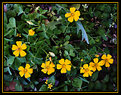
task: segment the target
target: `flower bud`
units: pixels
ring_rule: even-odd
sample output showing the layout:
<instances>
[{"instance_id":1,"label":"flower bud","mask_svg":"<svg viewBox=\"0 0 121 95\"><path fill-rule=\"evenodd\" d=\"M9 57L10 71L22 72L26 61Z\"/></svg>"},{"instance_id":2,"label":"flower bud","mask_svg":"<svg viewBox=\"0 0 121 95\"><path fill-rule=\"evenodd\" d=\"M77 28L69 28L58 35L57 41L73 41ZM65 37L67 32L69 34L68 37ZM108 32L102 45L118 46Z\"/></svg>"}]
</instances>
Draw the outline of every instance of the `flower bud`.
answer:
<instances>
[{"instance_id":1,"label":"flower bud","mask_svg":"<svg viewBox=\"0 0 121 95\"><path fill-rule=\"evenodd\" d=\"M55 57L55 54L53 52L49 52L50 56Z\"/></svg>"}]
</instances>

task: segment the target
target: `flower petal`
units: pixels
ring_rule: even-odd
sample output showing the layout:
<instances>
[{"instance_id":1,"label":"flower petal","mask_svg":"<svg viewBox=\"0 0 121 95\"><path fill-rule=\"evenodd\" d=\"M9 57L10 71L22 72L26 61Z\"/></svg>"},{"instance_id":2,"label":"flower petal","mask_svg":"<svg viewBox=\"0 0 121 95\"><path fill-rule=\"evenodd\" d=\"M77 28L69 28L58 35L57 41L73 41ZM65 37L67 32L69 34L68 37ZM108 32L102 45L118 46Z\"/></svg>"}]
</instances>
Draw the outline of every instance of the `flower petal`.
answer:
<instances>
[{"instance_id":1,"label":"flower petal","mask_svg":"<svg viewBox=\"0 0 121 95\"><path fill-rule=\"evenodd\" d=\"M105 64L105 67L110 67L110 65L107 61Z\"/></svg>"},{"instance_id":2,"label":"flower petal","mask_svg":"<svg viewBox=\"0 0 121 95\"><path fill-rule=\"evenodd\" d=\"M71 65L66 65L66 68L69 72L71 69Z\"/></svg>"},{"instance_id":3,"label":"flower petal","mask_svg":"<svg viewBox=\"0 0 121 95\"><path fill-rule=\"evenodd\" d=\"M55 64L52 62L51 61L50 67L55 67Z\"/></svg>"},{"instance_id":4,"label":"flower petal","mask_svg":"<svg viewBox=\"0 0 121 95\"><path fill-rule=\"evenodd\" d=\"M102 59L106 59L107 58L105 54L103 54L101 58Z\"/></svg>"},{"instance_id":5,"label":"flower petal","mask_svg":"<svg viewBox=\"0 0 121 95\"><path fill-rule=\"evenodd\" d=\"M27 63L25 69L29 69L30 67L29 63L28 65Z\"/></svg>"},{"instance_id":6,"label":"flower petal","mask_svg":"<svg viewBox=\"0 0 121 95\"><path fill-rule=\"evenodd\" d=\"M88 64L84 64L83 67L84 69L88 68Z\"/></svg>"},{"instance_id":7,"label":"flower petal","mask_svg":"<svg viewBox=\"0 0 121 95\"><path fill-rule=\"evenodd\" d=\"M62 59L60 60L59 61L60 64L64 64L64 59Z\"/></svg>"},{"instance_id":8,"label":"flower petal","mask_svg":"<svg viewBox=\"0 0 121 95\"><path fill-rule=\"evenodd\" d=\"M113 57L109 54L107 54L107 59L109 59Z\"/></svg>"},{"instance_id":9,"label":"flower petal","mask_svg":"<svg viewBox=\"0 0 121 95\"><path fill-rule=\"evenodd\" d=\"M85 71L83 68L83 66L80 70L80 73L84 73Z\"/></svg>"},{"instance_id":10,"label":"flower petal","mask_svg":"<svg viewBox=\"0 0 121 95\"><path fill-rule=\"evenodd\" d=\"M53 68L49 68L48 72L46 73L49 75L55 71L55 69Z\"/></svg>"},{"instance_id":11,"label":"flower petal","mask_svg":"<svg viewBox=\"0 0 121 95\"><path fill-rule=\"evenodd\" d=\"M76 9L75 7L71 7L70 10L71 13L74 13Z\"/></svg>"},{"instance_id":12,"label":"flower petal","mask_svg":"<svg viewBox=\"0 0 121 95\"><path fill-rule=\"evenodd\" d=\"M97 70L99 71L103 69L99 66L97 66Z\"/></svg>"},{"instance_id":13,"label":"flower petal","mask_svg":"<svg viewBox=\"0 0 121 95\"><path fill-rule=\"evenodd\" d=\"M22 50L25 50L27 47L25 43L21 46Z\"/></svg>"},{"instance_id":14,"label":"flower petal","mask_svg":"<svg viewBox=\"0 0 121 95\"><path fill-rule=\"evenodd\" d=\"M50 65L50 61L46 61L46 63L45 61L46 67Z\"/></svg>"},{"instance_id":15,"label":"flower petal","mask_svg":"<svg viewBox=\"0 0 121 95\"><path fill-rule=\"evenodd\" d=\"M25 78L28 78L32 76L27 72L26 74L25 72Z\"/></svg>"},{"instance_id":16,"label":"flower petal","mask_svg":"<svg viewBox=\"0 0 121 95\"><path fill-rule=\"evenodd\" d=\"M80 16L80 11L77 11L74 13L76 16Z\"/></svg>"},{"instance_id":17,"label":"flower petal","mask_svg":"<svg viewBox=\"0 0 121 95\"><path fill-rule=\"evenodd\" d=\"M75 21L78 21L79 18L80 17L75 15L74 18Z\"/></svg>"},{"instance_id":18,"label":"flower petal","mask_svg":"<svg viewBox=\"0 0 121 95\"><path fill-rule=\"evenodd\" d=\"M61 69L62 67L62 65L58 64L57 65L57 69Z\"/></svg>"},{"instance_id":19,"label":"flower petal","mask_svg":"<svg viewBox=\"0 0 121 95\"><path fill-rule=\"evenodd\" d=\"M94 66L94 63L92 62L89 63L90 66Z\"/></svg>"},{"instance_id":20,"label":"flower petal","mask_svg":"<svg viewBox=\"0 0 121 95\"><path fill-rule=\"evenodd\" d=\"M98 63L98 58L95 58L93 59L94 63Z\"/></svg>"},{"instance_id":21,"label":"flower petal","mask_svg":"<svg viewBox=\"0 0 121 95\"><path fill-rule=\"evenodd\" d=\"M69 23L70 22L73 22L73 17L72 16L68 18Z\"/></svg>"},{"instance_id":22,"label":"flower petal","mask_svg":"<svg viewBox=\"0 0 121 95\"><path fill-rule=\"evenodd\" d=\"M22 78L24 74L24 71L20 71L19 74Z\"/></svg>"},{"instance_id":23,"label":"flower petal","mask_svg":"<svg viewBox=\"0 0 121 95\"><path fill-rule=\"evenodd\" d=\"M25 69L21 66L19 66L18 70L21 71L23 71Z\"/></svg>"},{"instance_id":24,"label":"flower petal","mask_svg":"<svg viewBox=\"0 0 121 95\"><path fill-rule=\"evenodd\" d=\"M83 74L83 77L89 77L89 74L87 72Z\"/></svg>"},{"instance_id":25,"label":"flower petal","mask_svg":"<svg viewBox=\"0 0 121 95\"><path fill-rule=\"evenodd\" d=\"M67 13L66 12L65 17L67 17L71 16L71 13Z\"/></svg>"},{"instance_id":26,"label":"flower petal","mask_svg":"<svg viewBox=\"0 0 121 95\"><path fill-rule=\"evenodd\" d=\"M15 45L12 45L12 50L17 50L19 48Z\"/></svg>"},{"instance_id":27,"label":"flower petal","mask_svg":"<svg viewBox=\"0 0 121 95\"><path fill-rule=\"evenodd\" d=\"M19 52L20 51L16 50L12 53L17 57L19 56Z\"/></svg>"},{"instance_id":28,"label":"flower petal","mask_svg":"<svg viewBox=\"0 0 121 95\"><path fill-rule=\"evenodd\" d=\"M16 41L17 46L20 47L21 47L22 43L22 41Z\"/></svg>"},{"instance_id":29,"label":"flower petal","mask_svg":"<svg viewBox=\"0 0 121 95\"><path fill-rule=\"evenodd\" d=\"M100 60L102 61L99 61L98 65L103 66L105 64L105 60Z\"/></svg>"},{"instance_id":30,"label":"flower petal","mask_svg":"<svg viewBox=\"0 0 121 95\"><path fill-rule=\"evenodd\" d=\"M66 73L66 68L62 68L61 71L61 73Z\"/></svg>"},{"instance_id":31,"label":"flower petal","mask_svg":"<svg viewBox=\"0 0 121 95\"><path fill-rule=\"evenodd\" d=\"M108 62L111 64L113 64L113 59L108 59Z\"/></svg>"},{"instance_id":32,"label":"flower petal","mask_svg":"<svg viewBox=\"0 0 121 95\"><path fill-rule=\"evenodd\" d=\"M42 63L41 67L44 68L45 68L46 64L45 66L45 63Z\"/></svg>"},{"instance_id":33,"label":"flower petal","mask_svg":"<svg viewBox=\"0 0 121 95\"><path fill-rule=\"evenodd\" d=\"M32 74L33 73L33 69L31 68L26 70L28 70L28 73Z\"/></svg>"},{"instance_id":34,"label":"flower petal","mask_svg":"<svg viewBox=\"0 0 121 95\"><path fill-rule=\"evenodd\" d=\"M93 72L90 71L88 72L91 77L93 73Z\"/></svg>"},{"instance_id":35,"label":"flower petal","mask_svg":"<svg viewBox=\"0 0 121 95\"><path fill-rule=\"evenodd\" d=\"M26 52L22 50L20 52L20 56L22 57L26 56Z\"/></svg>"},{"instance_id":36,"label":"flower petal","mask_svg":"<svg viewBox=\"0 0 121 95\"><path fill-rule=\"evenodd\" d=\"M47 71L47 69L42 69L41 71L44 73L48 72Z\"/></svg>"},{"instance_id":37,"label":"flower petal","mask_svg":"<svg viewBox=\"0 0 121 95\"><path fill-rule=\"evenodd\" d=\"M71 64L71 61L67 59L65 60L65 64Z\"/></svg>"}]
</instances>

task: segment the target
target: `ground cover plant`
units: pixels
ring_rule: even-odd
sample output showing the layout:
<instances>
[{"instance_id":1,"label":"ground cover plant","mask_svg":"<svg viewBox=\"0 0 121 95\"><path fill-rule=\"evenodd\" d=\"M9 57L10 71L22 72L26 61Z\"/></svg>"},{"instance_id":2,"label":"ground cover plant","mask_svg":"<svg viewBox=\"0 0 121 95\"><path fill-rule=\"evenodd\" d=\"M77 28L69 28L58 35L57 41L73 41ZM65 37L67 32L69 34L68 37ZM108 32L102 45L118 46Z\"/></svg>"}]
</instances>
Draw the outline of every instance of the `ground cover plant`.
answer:
<instances>
[{"instance_id":1,"label":"ground cover plant","mask_svg":"<svg viewBox=\"0 0 121 95\"><path fill-rule=\"evenodd\" d=\"M4 91L82 91L80 92L87 91L85 92L92 91L117 91L117 4L41 4L4 4Z\"/></svg>"}]
</instances>

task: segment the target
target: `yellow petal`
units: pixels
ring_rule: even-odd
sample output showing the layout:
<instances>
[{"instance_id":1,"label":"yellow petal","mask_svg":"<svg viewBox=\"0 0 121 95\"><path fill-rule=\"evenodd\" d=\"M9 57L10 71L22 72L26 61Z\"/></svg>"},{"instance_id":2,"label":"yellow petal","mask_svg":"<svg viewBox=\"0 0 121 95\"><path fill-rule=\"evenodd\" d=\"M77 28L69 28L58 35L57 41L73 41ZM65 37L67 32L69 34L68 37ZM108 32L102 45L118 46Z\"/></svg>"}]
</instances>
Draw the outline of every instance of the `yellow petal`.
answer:
<instances>
[{"instance_id":1,"label":"yellow petal","mask_svg":"<svg viewBox=\"0 0 121 95\"><path fill-rule=\"evenodd\" d=\"M94 66L94 63L92 62L89 63L90 66Z\"/></svg>"},{"instance_id":2,"label":"yellow petal","mask_svg":"<svg viewBox=\"0 0 121 95\"><path fill-rule=\"evenodd\" d=\"M96 71L96 67L94 67L92 69L94 73Z\"/></svg>"},{"instance_id":3,"label":"yellow petal","mask_svg":"<svg viewBox=\"0 0 121 95\"><path fill-rule=\"evenodd\" d=\"M55 69L53 68L49 68L47 75L48 74L49 75L55 71Z\"/></svg>"},{"instance_id":4,"label":"yellow petal","mask_svg":"<svg viewBox=\"0 0 121 95\"><path fill-rule=\"evenodd\" d=\"M107 58L105 54L103 54L101 58L104 59L106 59Z\"/></svg>"},{"instance_id":5,"label":"yellow petal","mask_svg":"<svg viewBox=\"0 0 121 95\"><path fill-rule=\"evenodd\" d=\"M30 67L29 63L28 65L27 63L25 69L29 69Z\"/></svg>"},{"instance_id":6,"label":"yellow petal","mask_svg":"<svg viewBox=\"0 0 121 95\"><path fill-rule=\"evenodd\" d=\"M26 56L26 52L22 50L20 52L20 56L22 57Z\"/></svg>"},{"instance_id":7,"label":"yellow petal","mask_svg":"<svg viewBox=\"0 0 121 95\"><path fill-rule=\"evenodd\" d=\"M71 65L66 65L66 68L69 72L71 69Z\"/></svg>"},{"instance_id":8,"label":"yellow petal","mask_svg":"<svg viewBox=\"0 0 121 95\"><path fill-rule=\"evenodd\" d=\"M45 63L42 63L41 67L44 68L45 68L46 64L45 66Z\"/></svg>"},{"instance_id":9,"label":"yellow petal","mask_svg":"<svg viewBox=\"0 0 121 95\"><path fill-rule=\"evenodd\" d=\"M88 73L84 73L83 76L84 77L89 77L89 74Z\"/></svg>"},{"instance_id":10,"label":"yellow petal","mask_svg":"<svg viewBox=\"0 0 121 95\"><path fill-rule=\"evenodd\" d=\"M84 64L83 67L84 69L88 68L88 64Z\"/></svg>"},{"instance_id":11,"label":"yellow petal","mask_svg":"<svg viewBox=\"0 0 121 95\"><path fill-rule=\"evenodd\" d=\"M74 13L76 16L80 16L80 11L77 11Z\"/></svg>"},{"instance_id":12,"label":"yellow petal","mask_svg":"<svg viewBox=\"0 0 121 95\"><path fill-rule=\"evenodd\" d=\"M93 73L93 72L90 71L88 72L91 77Z\"/></svg>"},{"instance_id":13,"label":"yellow petal","mask_svg":"<svg viewBox=\"0 0 121 95\"><path fill-rule=\"evenodd\" d=\"M113 57L109 54L107 54L107 59L109 59Z\"/></svg>"},{"instance_id":14,"label":"yellow petal","mask_svg":"<svg viewBox=\"0 0 121 95\"><path fill-rule=\"evenodd\" d=\"M27 47L25 43L21 46L22 50L25 50Z\"/></svg>"},{"instance_id":15,"label":"yellow petal","mask_svg":"<svg viewBox=\"0 0 121 95\"><path fill-rule=\"evenodd\" d=\"M110 65L107 61L105 64L105 67L110 67Z\"/></svg>"},{"instance_id":16,"label":"yellow petal","mask_svg":"<svg viewBox=\"0 0 121 95\"><path fill-rule=\"evenodd\" d=\"M66 12L65 17L67 17L71 16L71 13L67 13Z\"/></svg>"},{"instance_id":17,"label":"yellow petal","mask_svg":"<svg viewBox=\"0 0 121 95\"><path fill-rule=\"evenodd\" d=\"M22 78L24 74L24 72L22 71L20 71L19 74Z\"/></svg>"},{"instance_id":18,"label":"yellow petal","mask_svg":"<svg viewBox=\"0 0 121 95\"><path fill-rule=\"evenodd\" d=\"M15 45L12 45L12 50L17 50L19 48Z\"/></svg>"},{"instance_id":19,"label":"yellow petal","mask_svg":"<svg viewBox=\"0 0 121 95\"><path fill-rule=\"evenodd\" d=\"M33 69L31 67L29 70L28 68L28 73L32 74L33 73Z\"/></svg>"},{"instance_id":20,"label":"yellow petal","mask_svg":"<svg viewBox=\"0 0 121 95\"><path fill-rule=\"evenodd\" d=\"M25 78L28 78L32 76L28 73L25 73Z\"/></svg>"},{"instance_id":21,"label":"yellow petal","mask_svg":"<svg viewBox=\"0 0 121 95\"><path fill-rule=\"evenodd\" d=\"M105 60L100 60L102 61L99 61L98 65L103 66L105 64Z\"/></svg>"},{"instance_id":22,"label":"yellow petal","mask_svg":"<svg viewBox=\"0 0 121 95\"><path fill-rule=\"evenodd\" d=\"M83 66L80 70L80 73L84 73L85 71L83 68Z\"/></svg>"},{"instance_id":23,"label":"yellow petal","mask_svg":"<svg viewBox=\"0 0 121 95\"><path fill-rule=\"evenodd\" d=\"M50 61L46 61L45 63L47 67L48 66L50 65Z\"/></svg>"},{"instance_id":24,"label":"yellow petal","mask_svg":"<svg viewBox=\"0 0 121 95\"><path fill-rule=\"evenodd\" d=\"M61 71L61 73L66 73L66 68L62 68Z\"/></svg>"},{"instance_id":25,"label":"yellow petal","mask_svg":"<svg viewBox=\"0 0 121 95\"><path fill-rule=\"evenodd\" d=\"M59 61L60 64L64 64L64 59L62 59L60 60Z\"/></svg>"},{"instance_id":26,"label":"yellow petal","mask_svg":"<svg viewBox=\"0 0 121 95\"><path fill-rule=\"evenodd\" d=\"M95 58L93 59L94 63L98 63L98 58Z\"/></svg>"},{"instance_id":27,"label":"yellow petal","mask_svg":"<svg viewBox=\"0 0 121 95\"><path fill-rule=\"evenodd\" d=\"M41 71L44 73L48 72L47 71L47 69L42 69Z\"/></svg>"},{"instance_id":28,"label":"yellow petal","mask_svg":"<svg viewBox=\"0 0 121 95\"><path fill-rule=\"evenodd\" d=\"M29 35L32 36L35 34L35 30L34 32L31 28L29 31Z\"/></svg>"},{"instance_id":29,"label":"yellow petal","mask_svg":"<svg viewBox=\"0 0 121 95\"><path fill-rule=\"evenodd\" d=\"M108 62L111 64L113 64L113 59L108 59Z\"/></svg>"},{"instance_id":30,"label":"yellow petal","mask_svg":"<svg viewBox=\"0 0 121 95\"><path fill-rule=\"evenodd\" d=\"M71 61L67 59L65 60L65 64L71 64Z\"/></svg>"},{"instance_id":31,"label":"yellow petal","mask_svg":"<svg viewBox=\"0 0 121 95\"><path fill-rule=\"evenodd\" d=\"M78 21L79 18L80 17L75 15L74 18L75 21Z\"/></svg>"},{"instance_id":32,"label":"yellow petal","mask_svg":"<svg viewBox=\"0 0 121 95\"><path fill-rule=\"evenodd\" d=\"M55 64L52 62L51 61L50 67L55 67Z\"/></svg>"},{"instance_id":33,"label":"yellow petal","mask_svg":"<svg viewBox=\"0 0 121 95\"><path fill-rule=\"evenodd\" d=\"M97 70L99 71L103 69L99 66L97 66Z\"/></svg>"},{"instance_id":34,"label":"yellow petal","mask_svg":"<svg viewBox=\"0 0 121 95\"><path fill-rule=\"evenodd\" d=\"M25 69L21 66L19 66L18 70L21 71L23 71Z\"/></svg>"},{"instance_id":35,"label":"yellow petal","mask_svg":"<svg viewBox=\"0 0 121 95\"><path fill-rule=\"evenodd\" d=\"M73 22L73 17L72 16L68 18L69 23L70 22Z\"/></svg>"},{"instance_id":36,"label":"yellow petal","mask_svg":"<svg viewBox=\"0 0 121 95\"><path fill-rule=\"evenodd\" d=\"M16 41L17 46L20 47L21 47L22 43L21 41Z\"/></svg>"},{"instance_id":37,"label":"yellow petal","mask_svg":"<svg viewBox=\"0 0 121 95\"><path fill-rule=\"evenodd\" d=\"M71 7L70 10L71 13L74 13L76 9L75 7Z\"/></svg>"},{"instance_id":38,"label":"yellow petal","mask_svg":"<svg viewBox=\"0 0 121 95\"><path fill-rule=\"evenodd\" d=\"M17 57L19 56L19 52L20 51L16 50L12 53Z\"/></svg>"},{"instance_id":39,"label":"yellow petal","mask_svg":"<svg viewBox=\"0 0 121 95\"><path fill-rule=\"evenodd\" d=\"M57 65L57 69L61 69L62 67L62 65L58 64Z\"/></svg>"}]
</instances>

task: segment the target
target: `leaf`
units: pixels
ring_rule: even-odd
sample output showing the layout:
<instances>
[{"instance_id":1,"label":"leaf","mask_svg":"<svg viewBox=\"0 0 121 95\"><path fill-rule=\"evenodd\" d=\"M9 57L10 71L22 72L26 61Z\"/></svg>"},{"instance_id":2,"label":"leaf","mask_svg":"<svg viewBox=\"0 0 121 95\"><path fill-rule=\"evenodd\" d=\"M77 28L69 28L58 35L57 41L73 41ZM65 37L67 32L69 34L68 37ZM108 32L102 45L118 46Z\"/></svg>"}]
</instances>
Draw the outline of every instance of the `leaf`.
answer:
<instances>
[{"instance_id":1,"label":"leaf","mask_svg":"<svg viewBox=\"0 0 121 95\"><path fill-rule=\"evenodd\" d=\"M93 73L92 78L93 81L96 81L98 77L98 72L94 72L96 73Z\"/></svg>"},{"instance_id":2,"label":"leaf","mask_svg":"<svg viewBox=\"0 0 121 95\"><path fill-rule=\"evenodd\" d=\"M15 28L16 26L16 21L14 17L11 17L9 20L9 24L8 24L10 28Z\"/></svg>"},{"instance_id":3,"label":"leaf","mask_svg":"<svg viewBox=\"0 0 121 95\"><path fill-rule=\"evenodd\" d=\"M50 30L52 30L56 28L56 25L60 24L62 22L53 21L51 22L49 22L47 26Z\"/></svg>"},{"instance_id":4,"label":"leaf","mask_svg":"<svg viewBox=\"0 0 121 95\"><path fill-rule=\"evenodd\" d=\"M80 29L82 32L82 41L85 39L88 45L89 43L88 38L85 30L81 22L79 21L76 22L77 26L77 33L78 35Z\"/></svg>"},{"instance_id":5,"label":"leaf","mask_svg":"<svg viewBox=\"0 0 121 95\"><path fill-rule=\"evenodd\" d=\"M69 51L70 56L74 57L75 55L74 51L72 50L74 49L70 49L70 53Z\"/></svg>"},{"instance_id":6,"label":"leaf","mask_svg":"<svg viewBox=\"0 0 121 95\"><path fill-rule=\"evenodd\" d=\"M48 83L52 83L54 86L55 82L55 78L54 75L52 76L48 79Z\"/></svg>"},{"instance_id":7,"label":"leaf","mask_svg":"<svg viewBox=\"0 0 121 95\"><path fill-rule=\"evenodd\" d=\"M47 85L43 84L40 88L39 91L47 91L48 89L47 90Z\"/></svg>"},{"instance_id":8,"label":"leaf","mask_svg":"<svg viewBox=\"0 0 121 95\"><path fill-rule=\"evenodd\" d=\"M83 81L89 83L89 81L84 78L80 77L79 78Z\"/></svg>"},{"instance_id":9,"label":"leaf","mask_svg":"<svg viewBox=\"0 0 121 95\"><path fill-rule=\"evenodd\" d=\"M16 83L15 87L16 91L22 91L22 86L18 83Z\"/></svg>"},{"instance_id":10,"label":"leaf","mask_svg":"<svg viewBox=\"0 0 121 95\"><path fill-rule=\"evenodd\" d=\"M76 7L74 8L78 9L80 8L80 4L72 4L72 7Z\"/></svg>"},{"instance_id":11,"label":"leaf","mask_svg":"<svg viewBox=\"0 0 121 95\"><path fill-rule=\"evenodd\" d=\"M4 68L4 72L7 72L8 71L11 76L12 74L9 67L5 67L7 68Z\"/></svg>"},{"instance_id":12,"label":"leaf","mask_svg":"<svg viewBox=\"0 0 121 95\"><path fill-rule=\"evenodd\" d=\"M78 78L74 78L72 84L72 86L79 88L81 88L82 84L82 80Z\"/></svg>"},{"instance_id":13,"label":"leaf","mask_svg":"<svg viewBox=\"0 0 121 95\"><path fill-rule=\"evenodd\" d=\"M7 65L10 66L13 64L15 57L16 56L10 56L7 61Z\"/></svg>"}]
</instances>

